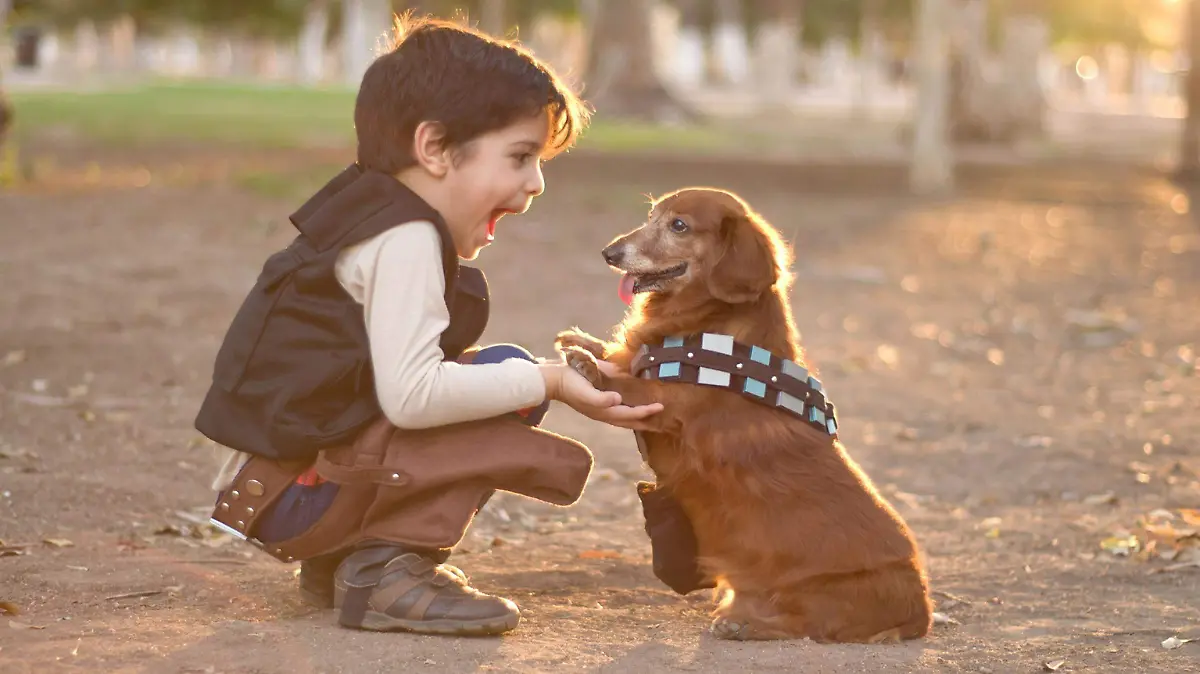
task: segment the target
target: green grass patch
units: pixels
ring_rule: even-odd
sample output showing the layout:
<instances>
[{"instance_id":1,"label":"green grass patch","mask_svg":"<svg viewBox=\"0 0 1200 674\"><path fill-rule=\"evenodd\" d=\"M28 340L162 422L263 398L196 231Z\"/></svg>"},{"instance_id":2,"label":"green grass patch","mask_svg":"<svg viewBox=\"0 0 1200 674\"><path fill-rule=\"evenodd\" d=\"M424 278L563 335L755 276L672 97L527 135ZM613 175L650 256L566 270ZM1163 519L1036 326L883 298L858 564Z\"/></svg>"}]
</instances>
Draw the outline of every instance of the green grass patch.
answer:
<instances>
[{"instance_id":1,"label":"green grass patch","mask_svg":"<svg viewBox=\"0 0 1200 674\"><path fill-rule=\"evenodd\" d=\"M260 148L298 147L350 143L353 139L353 95L349 92L200 84L158 84L135 88L82 92L25 92L12 94L18 134L23 135L48 130L64 130L105 144L151 144L168 141L218 142Z\"/></svg>"},{"instance_id":2,"label":"green grass patch","mask_svg":"<svg viewBox=\"0 0 1200 674\"><path fill-rule=\"evenodd\" d=\"M16 111L17 133L24 136L50 131L70 133L100 143L138 146L169 142L221 143L257 149L350 146L354 140L353 120L354 92L346 89L319 90L289 87L236 85L208 83L157 83L138 87L88 92L18 92L11 96ZM737 148L738 140L725 129L703 126L668 127L649 124L605 121L598 117L580 141L579 148L620 152L660 150L710 152Z\"/></svg>"},{"instance_id":3,"label":"green grass patch","mask_svg":"<svg viewBox=\"0 0 1200 674\"><path fill-rule=\"evenodd\" d=\"M345 165L320 163L287 170L273 170L243 171L233 175L232 182L239 187L256 194L270 198L294 200L312 195L326 183L344 169Z\"/></svg>"}]
</instances>

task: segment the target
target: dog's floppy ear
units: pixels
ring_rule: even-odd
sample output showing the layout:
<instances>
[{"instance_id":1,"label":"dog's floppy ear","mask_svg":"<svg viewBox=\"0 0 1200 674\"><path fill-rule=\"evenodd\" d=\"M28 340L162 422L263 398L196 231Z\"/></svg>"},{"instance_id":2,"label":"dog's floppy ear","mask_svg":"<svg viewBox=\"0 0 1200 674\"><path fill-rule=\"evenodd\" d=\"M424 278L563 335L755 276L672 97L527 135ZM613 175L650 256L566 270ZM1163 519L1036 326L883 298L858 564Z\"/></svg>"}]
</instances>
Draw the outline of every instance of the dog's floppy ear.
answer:
<instances>
[{"instance_id":1,"label":"dog's floppy ear","mask_svg":"<svg viewBox=\"0 0 1200 674\"><path fill-rule=\"evenodd\" d=\"M779 274L770 244L766 237L748 216L729 214L722 220L721 229L723 250L720 257L708 276L708 287L711 294L718 299L731 303L742 303L756 300L778 280Z\"/></svg>"}]
</instances>

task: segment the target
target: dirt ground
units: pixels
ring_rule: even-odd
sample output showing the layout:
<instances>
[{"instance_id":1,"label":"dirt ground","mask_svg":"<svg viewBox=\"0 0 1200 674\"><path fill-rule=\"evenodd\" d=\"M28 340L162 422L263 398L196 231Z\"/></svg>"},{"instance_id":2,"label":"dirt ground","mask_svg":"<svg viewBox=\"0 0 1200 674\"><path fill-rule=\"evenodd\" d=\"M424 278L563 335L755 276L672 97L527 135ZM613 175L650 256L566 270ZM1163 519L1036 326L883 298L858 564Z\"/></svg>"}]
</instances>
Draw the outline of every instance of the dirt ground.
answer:
<instances>
[{"instance_id":1,"label":"dirt ground","mask_svg":"<svg viewBox=\"0 0 1200 674\"><path fill-rule=\"evenodd\" d=\"M925 552L943 623L926 640L896 646L848 647L796 642L729 644L706 635L708 595L677 596L654 579L633 482L645 475L631 436L557 407L547 426L585 441L598 457L594 477L579 505L560 510L507 494L488 508L455 558L479 587L517 600L526 616L517 631L498 639L459 639L354 632L337 628L332 612L307 609L294 593L294 569L203 527L213 448L191 428L223 330L266 255L291 238L285 216L300 202L251 190L229 176L239 169L271 170L337 161L331 152L231 158L214 151L61 151L36 181L0 193L0 602L12 615L0 617L0 672L389 672L393 671L870 672L1200 671L1200 644L1169 640L1200 639L1200 511L1200 395L1196 355L1200 332L1200 235L1184 194L1154 175L1095 168L979 171L954 199L915 201L896 189L897 170L866 167L810 168L681 160L570 156L549 165L549 191L524 218L503 221L496 245L480 259L493 287L494 308L485 342L512 341L549 356L555 331L572 324L601 335L622 315L614 275L601 263L600 244L640 221L647 194L697 182L736 188L792 240L796 249L794 305L806 345L840 411L844 443L913 527Z\"/></svg>"}]
</instances>

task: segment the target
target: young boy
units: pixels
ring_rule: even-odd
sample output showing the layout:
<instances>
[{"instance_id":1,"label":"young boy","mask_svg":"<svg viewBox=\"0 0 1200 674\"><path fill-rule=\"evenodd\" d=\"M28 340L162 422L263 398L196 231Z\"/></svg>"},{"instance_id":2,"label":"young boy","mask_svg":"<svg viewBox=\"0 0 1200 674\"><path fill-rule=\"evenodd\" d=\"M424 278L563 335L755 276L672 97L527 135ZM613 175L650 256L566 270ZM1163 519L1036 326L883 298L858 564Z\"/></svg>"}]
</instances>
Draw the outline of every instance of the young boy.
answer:
<instances>
[{"instance_id":1,"label":"young boy","mask_svg":"<svg viewBox=\"0 0 1200 674\"><path fill-rule=\"evenodd\" d=\"M284 561L301 560L301 593L310 601L339 609L339 624L353 628L459 634L495 634L514 629L521 616L515 603L473 590L462 572L444 562L477 512L497 488L569 506L581 495L593 462L586 446L536 428L550 400L557 399L595 419L631 428L661 406L625 407L616 394L597 391L563 363L539 361L514 345L472 349L488 318L487 283L480 271L458 264L474 259L492 240L502 216L524 212L544 187L540 162L571 146L589 119L585 108L548 68L521 48L446 22L424 19L401 22L395 47L378 58L364 74L354 110L358 160L313 196L290 218L300 233L290 246L271 257L230 327L217 357L212 384L196 420L197 429L229 450L213 486L219 492L213 521Z\"/></svg>"}]
</instances>

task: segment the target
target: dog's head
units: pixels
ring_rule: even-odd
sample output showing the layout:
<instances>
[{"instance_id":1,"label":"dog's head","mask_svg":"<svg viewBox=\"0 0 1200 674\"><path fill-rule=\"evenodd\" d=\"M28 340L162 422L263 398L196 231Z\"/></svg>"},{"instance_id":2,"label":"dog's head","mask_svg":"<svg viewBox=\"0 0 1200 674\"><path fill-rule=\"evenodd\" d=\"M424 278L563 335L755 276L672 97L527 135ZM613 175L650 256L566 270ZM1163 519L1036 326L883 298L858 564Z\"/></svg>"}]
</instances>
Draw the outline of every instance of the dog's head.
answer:
<instances>
[{"instance_id":1,"label":"dog's head","mask_svg":"<svg viewBox=\"0 0 1200 674\"><path fill-rule=\"evenodd\" d=\"M739 303L754 301L784 277L788 265L786 248L776 231L735 194L711 188L685 188L664 196L653 203L646 223L615 240L603 250L604 259L611 266L625 273L624 288L630 294L651 292L669 294L690 290L702 291L724 302Z\"/></svg>"}]
</instances>

